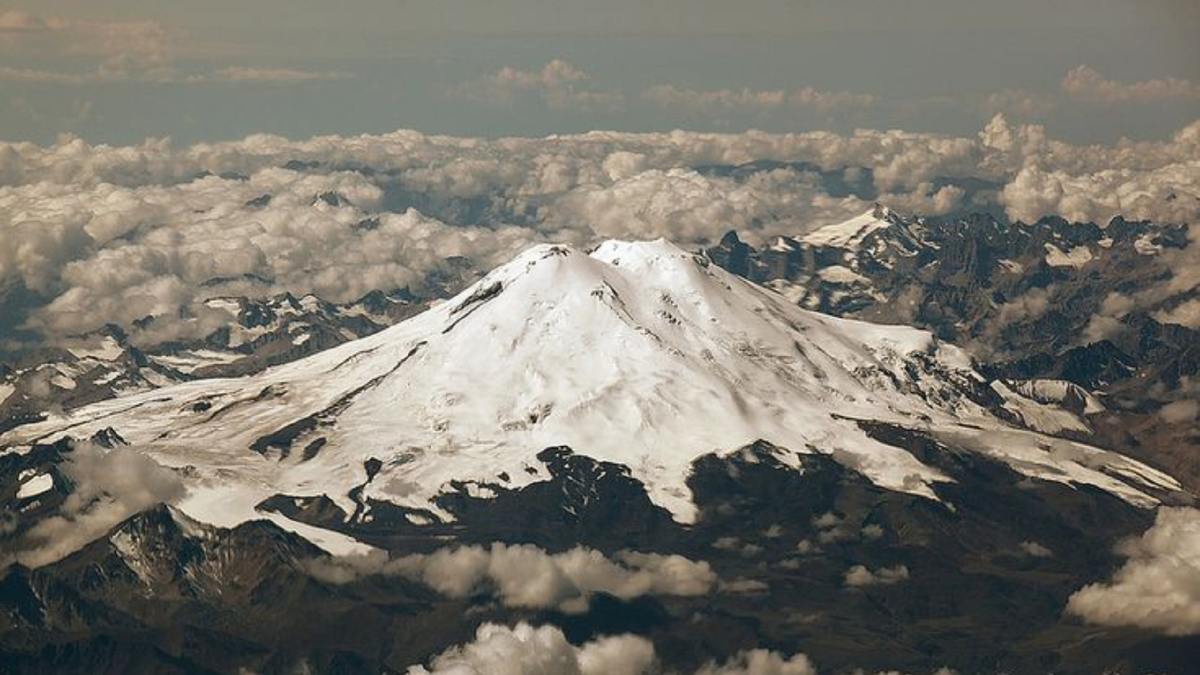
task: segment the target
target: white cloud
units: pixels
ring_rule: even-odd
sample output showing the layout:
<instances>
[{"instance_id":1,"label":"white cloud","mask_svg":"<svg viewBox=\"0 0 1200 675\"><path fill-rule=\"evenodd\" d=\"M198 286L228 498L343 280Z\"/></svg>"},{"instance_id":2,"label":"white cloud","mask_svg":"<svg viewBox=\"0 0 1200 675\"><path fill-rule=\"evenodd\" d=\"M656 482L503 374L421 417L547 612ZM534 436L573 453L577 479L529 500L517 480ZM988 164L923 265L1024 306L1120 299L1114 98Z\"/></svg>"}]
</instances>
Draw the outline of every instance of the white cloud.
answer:
<instances>
[{"instance_id":1,"label":"white cloud","mask_svg":"<svg viewBox=\"0 0 1200 675\"><path fill-rule=\"evenodd\" d=\"M473 641L449 649L434 658L428 666L416 665L407 669L407 675L647 675L660 672L653 644L647 639L631 634L601 637L577 647L568 642L560 629L553 626L534 627L522 621L512 628L488 622L480 626ZM738 653L723 663L711 662L696 670L694 675L815 675L816 669L809 658L802 654L786 657L774 651L755 649Z\"/></svg>"},{"instance_id":2,"label":"white cloud","mask_svg":"<svg viewBox=\"0 0 1200 675\"><path fill-rule=\"evenodd\" d=\"M321 80L342 79L348 78L349 74L330 71L312 71L290 68L241 66L221 68L212 74L212 79L220 81L243 82L297 82Z\"/></svg>"},{"instance_id":3,"label":"white cloud","mask_svg":"<svg viewBox=\"0 0 1200 675\"><path fill-rule=\"evenodd\" d=\"M552 59L540 71L527 71L506 65L493 75L460 84L446 91L449 96L485 105L502 106L511 106L527 95L536 95L547 106L554 109L570 109L611 112L620 110L624 104L624 97L620 92L591 90L587 88L593 79L591 75L573 64L562 59Z\"/></svg>"},{"instance_id":4,"label":"white cloud","mask_svg":"<svg viewBox=\"0 0 1200 675\"><path fill-rule=\"evenodd\" d=\"M884 567L876 570L872 570L863 565L855 565L848 569L844 576L846 587L862 587L878 585L891 585L909 579L909 570L904 564L892 567Z\"/></svg>"},{"instance_id":5,"label":"white cloud","mask_svg":"<svg viewBox=\"0 0 1200 675\"><path fill-rule=\"evenodd\" d=\"M695 562L681 556L624 551L611 560L598 551L579 547L553 555L535 546L494 543L489 547L467 546L390 559L382 555L318 559L310 562L309 567L314 576L335 583L346 583L364 575L378 574L397 575L419 581L449 597L466 597L478 592L493 593L506 607L553 608L568 612L586 611L591 595L605 593L626 600L644 596L697 596L706 594L716 585L717 577L706 562Z\"/></svg>"},{"instance_id":6,"label":"white cloud","mask_svg":"<svg viewBox=\"0 0 1200 675\"><path fill-rule=\"evenodd\" d=\"M1106 78L1092 68L1085 66L1080 66L1067 73L1061 83L1061 89L1067 95L1100 101L1106 103L1148 102L1181 99L1200 100L1200 85L1187 79L1173 78L1160 78L1128 83Z\"/></svg>"},{"instance_id":7,"label":"white cloud","mask_svg":"<svg viewBox=\"0 0 1200 675\"><path fill-rule=\"evenodd\" d=\"M1200 204L1194 199L1178 195L1200 195L1200 160L1193 160L1170 164L1147 171L1136 171L1123 167L1078 174L1062 170L1048 170L1036 164L1027 165L1003 188L1001 200L1011 218L1031 222L1048 214L1059 215L1074 222L1093 222L1105 224L1115 216L1122 215L1131 220L1154 220L1168 222L1193 222L1200 213Z\"/></svg>"},{"instance_id":8,"label":"white cloud","mask_svg":"<svg viewBox=\"0 0 1200 675\"><path fill-rule=\"evenodd\" d=\"M1189 508L1163 508L1159 509L1155 524L1140 537L1124 542L1117 550L1129 560L1113 576L1110 582L1087 585L1070 597L1066 611L1094 624L1118 626L1137 626L1173 635L1200 635L1200 510Z\"/></svg>"},{"instance_id":9,"label":"white cloud","mask_svg":"<svg viewBox=\"0 0 1200 675\"><path fill-rule=\"evenodd\" d=\"M447 256L467 255L479 261L499 262L537 237L533 232L501 227L486 232L454 228L415 212L378 214L379 228L364 231L352 227L377 207L383 195L378 187L359 174L308 175L268 168L244 182L211 178L176 186L119 187L103 184L89 190L42 184L18 191L0 191L0 212L14 214L5 234L14 245L0 249L0 277L20 277L31 288L53 293L55 299L33 317L32 325L50 334L67 335L93 329L111 320L127 326L146 315L177 316L182 310L200 320L204 316L198 304L211 294L282 292L312 292L334 301L349 301L377 288L390 289L414 283ZM239 277L250 273L272 281L266 288L249 283L206 287L206 280ZM313 202L316 194L337 192L350 202L341 208ZM254 208L245 204L263 193L274 197L265 208ZM199 336L212 329L202 321L195 326Z\"/></svg>"},{"instance_id":10,"label":"white cloud","mask_svg":"<svg viewBox=\"0 0 1200 675\"><path fill-rule=\"evenodd\" d=\"M1022 552L1031 557L1040 558L1047 558L1053 556L1053 551L1041 544L1035 541L1028 540L1020 543L1019 546Z\"/></svg>"},{"instance_id":11,"label":"white cloud","mask_svg":"<svg viewBox=\"0 0 1200 675\"><path fill-rule=\"evenodd\" d=\"M122 447L111 451L85 441L76 444L61 468L74 484L74 489L63 502L58 513L40 521L23 534L15 550L9 555L0 556L0 568L16 561L28 567L37 567L55 562L102 536L122 521L137 513L160 503L175 501L184 495L183 483L175 473L133 449Z\"/></svg>"},{"instance_id":12,"label":"white cloud","mask_svg":"<svg viewBox=\"0 0 1200 675\"><path fill-rule=\"evenodd\" d=\"M1020 89L1009 89L990 94L985 98L981 107L987 114L1009 114L1024 118L1041 118L1057 109L1059 102L1055 97L1047 94Z\"/></svg>"},{"instance_id":13,"label":"white cloud","mask_svg":"<svg viewBox=\"0 0 1200 675\"><path fill-rule=\"evenodd\" d=\"M66 73L39 69L4 67L0 67L0 81L19 82L31 82L76 85L88 82L91 76L71 73Z\"/></svg>"},{"instance_id":14,"label":"white cloud","mask_svg":"<svg viewBox=\"0 0 1200 675\"><path fill-rule=\"evenodd\" d=\"M1155 313L1154 318L1160 322L1180 325L1193 328L1200 328L1200 298L1185 301L1170 309Z\"/></svg>"},{"instance_id":15,"label":"white cloud","mask_svg":"<svg viewBox=\"0 0 1200 675\"><path fill-rule=\"evenodd\" d=\"M218 317L206 317L197 304L211 293L313 293L338 301L418 282L447 256L465 256L483 270L534 242L555 241L588 246L606 237L643 238L666 237L688 247L710 243L732 228L755 245L776 234L799 234L862 212L870 204L856 197L832 197L816 174L784 167L737 178L697 172L696 167L763 161L806 162L829 172L869 173L883 199L901 209L940 214L962 208L966 196L956 179L983 179L1003 184L1000 201L1012 217L1031 221L1049 214L1104 223L1113 215L1182 222L1194 220L1200 203L1200 121L1161 142L1124 142L1111 146L1074 146L1049 139L1040 125L1014 125L997 115L977 137L953 137L893 130L794 134L625 133L601 132L541 139L508 138L492 141L400 131L379 136L319 137L298 141L264 135L179 148L155 138L128 148L92 145L71 137L46 147L25 143L0 143L0 233L11 245L0 248L0 279L20 279L50 300L34 315L33 326L52 338L114 322L125 325L149 312L176 318L178 336L200 336ZM1177 276L1153 298L1137 296L1137 306L1150 306L1197 284L1194 245L1185 252L1164 251L1160 258ZM503 78L519 88L579 84L583 76L565 65L537 73L511 73ZM202 288L209 278L251 272L272 281L267 285ZM1191 304L1166 305L1163 319L1191 322ZM350 202L337 207L312 203L316 194L338 191ZM375 231L354 229L352 224L371 216L381 223ZM246 205L262 194L274 195L265 208ZM278 168L293 161L318 166L291 171ZM407 194L427 213L405 211ZM1025 300L1007 313L1038 310ZM340 166L368 167L373 173L333 170Z\"/></svg>"},{"instance_id":16,"label":"white cloud","mask_svg":"<svg viewBox=\"0 0 1200 675\"><path fill-rule=\"evenodd\" d=\"M288 83L345 78L346 74L289 68L250 66L229 66L212 71L188 72L179 67L181 60L190 57L211 58L217 51L192 39L184 32L151 20L139 21L94 21L42 16L21 11L0 12L0 54L8 54L35 61L43 60L83 62L88 67L67 71L33 68L0 67L0 81L31 82L68 85L110 82L141 82L185 84L212 82L265 82Z\"/></svg>"},{"instance_id":17,"label":"white cloud","mask_svg":"<svg viewBox=\"0 0 1200 675\"><path fill-rule=\"evenodd\" d=\"M681 109L692 114L721 115L739 113L763 114L791 108L803 108L826 114L841 110L870 108L876 104L876 98L869 94L859 94L848 92L826 92L808 86L793 90L777 89L772 90L730 89L702 90L680 88L670 84L659 84L647 88L642 93L643 99L659 107L671 109Z\"/></svg>"},{"instance_id":18,"label":"white cloud","mask_svg":"<svg viewBox=\"0 0 1200 675\"><path fill-rule=\"evenodd\" d=\"M695 675L815 675L817 671L810 659L805 654L797 654L791 657L785 657L777 652L759 649L741 652L722 664L710 663L697 670Z\"/></svg>"},{"instance_id":19,"label":"white cloud","mask_svg":"<svg viewBox=\"0 0 1200 675\"><path fill-rule=\"evenodd\" d=\"M1159 415L1163 420L1169 424L1183 424L1194 423L1200 416L1200 401L1194 400L1181 400L1167 404L1159 411Z\"/></svg>"},{"instance_id":20,"label":"white cloud","mask_svg":"<svg viewBox=\"0 0 1200 675\"><path fill-rule=\"evenodd\" d=\"M641 675L649 672L655 661L654 647L647 639L628 634L601 638L577 647L568 642L560 629L552 626L535 627L523 622L511 628L489 623L480 626L473 642L451 648L434 658L428 668L420 665L409 667L407 675Z\"/></svg>"}]
</instances>

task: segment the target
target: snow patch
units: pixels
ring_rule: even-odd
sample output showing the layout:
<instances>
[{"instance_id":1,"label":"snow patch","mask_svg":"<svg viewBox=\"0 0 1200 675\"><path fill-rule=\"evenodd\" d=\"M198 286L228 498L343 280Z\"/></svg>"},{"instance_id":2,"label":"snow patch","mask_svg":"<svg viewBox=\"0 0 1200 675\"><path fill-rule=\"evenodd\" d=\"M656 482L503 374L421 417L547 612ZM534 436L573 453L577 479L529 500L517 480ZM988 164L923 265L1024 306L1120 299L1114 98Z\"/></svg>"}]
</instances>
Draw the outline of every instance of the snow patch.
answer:
<instances>
[{"instance_id":1,"label":"snow patch","mask_svg":"<svg viewBox=\"0 0 1200 675\"><path fill-rule=\"evenodd\" d=\"M1088 246L1078 246L1065 251L1050 243L1045 243L1046 254L1045 259L1047 264L1053 267L1068 267L1081 268L1094 258Z\"/></svg>"},{"instance_id":2,"label":"snow patch","mask_svg":"<svg viewBox=\"0 0 1200 675\"><path fill-rule=\"evenodd\" d=\"M54 482L52 475L48 474L39 474L25 481L20 487L16 495L17 499L28 499L45 493L53 488Z\"/></svg>"},{"instance_id":3,"label":"snow patch","mask_svg":"<svg viewBox=\"0 0 1200 675\"><path fill-rule=\"evenodd\" d=\"M1001 259L997 263L1009 273L1019 275L1024 273L1024 265L1016 261L1005 259Z\"/></svg>"},{"instance_id":4,"label":"snow patch","mask_svg":"<svg viewBox=\"0 0 1200 675\"><path fill-rule=\"evenodd\" d=\"M1091 429L1074 414L1057 406L1044 403L1022 396L1002 382L994 381L991 386L1004 400L1003 407L1018 417L1026 427L1045 433L1054 434L1066 431L1089 433Z\"/></svg>"},{"instance_id":5,"label":"snow patch","mask_svg":"<svg viewBox=\"0 0 1200 675\"><path fill-rule=\"evenodd\" d=\"M116 340L110 336L106 336L96 344L83 347L73 347L66 350L78 359L91 358L108 362L114 361L118 359L124 354L124 350Z\"/></svg>"},{"instance_id":6,"label":"snow patch","mask_svg":"<svg viewBox=\"0 0 1200 675\"><path fill-rule=\"evenodd\" d=\"M849 285L862 285L867 286L871 285L871 280L844 266L836 265L823 268L818 271L819 278L827 283Z\"/></svg>"},{"instance_id":7,"label":"snow patch","mask_svg":"<svg viewBox=\"0 0 1200 675\"><path fill-rule=\"evenodd\" d=\"M1153 234L1144 234L1134 241L1134 249L1140 254L1146 256L1152 256L1160 254L1164 248L1159 244L1155 243Z\"/></svg>"}]
</instances>

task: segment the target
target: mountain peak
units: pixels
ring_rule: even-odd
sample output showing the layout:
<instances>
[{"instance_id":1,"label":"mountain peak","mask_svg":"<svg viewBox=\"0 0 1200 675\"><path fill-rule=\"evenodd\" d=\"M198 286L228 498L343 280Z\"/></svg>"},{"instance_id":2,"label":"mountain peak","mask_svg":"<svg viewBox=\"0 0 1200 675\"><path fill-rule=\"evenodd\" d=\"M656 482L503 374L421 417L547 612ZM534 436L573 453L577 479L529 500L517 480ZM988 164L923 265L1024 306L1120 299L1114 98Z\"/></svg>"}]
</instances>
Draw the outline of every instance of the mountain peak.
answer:
<instances>
[{"instance_id":1,"label":"mountain peak","mask_svg":"<svg viewBox=\"0 0 1200 675\"><path fill-rule=\"evenodd\" d=\"M932 486L949 478L908 452L867 435L859 421L873 421L952 435L956 443L1009 460L1016 470L1052 480L1092 483L1142 505L1155 503L1142 486L1173 488L1170 478L1120 456L1010 428L973 400L980 379L962 353L919 330L844 320L809 312L664 240L637 242L612 240L587 253L562 244L533 246L450 300L389 329L254 376L190 382L94 405L0 436L0 445L52 440L68 433L80 438L110 426L133 446L170 466L188 466L191 491L180 508L200 520L226 526L257 516L255 506L275 494L328 496L347 512L363 515L371 499L451 519L438 495L462 489L481 496L547 479L549 471L538 455L547 447L567 446L582 455L628 467L654 501L685 522L697 516L686 481L696 458L711 453L729 453L761 438L780 448L780 462L799 468L799 453L826 452L882 487L937 499ZM984 440L988 434L1005 434L1003 449ZM1041 448L1064 443L1060 453Z\"/></svg>"},{"instance_id":2,"label":"mountain peak","mask_svg":"<svg viewBox=\"0 0 1200 675\"><path fill-rule=\"evenodd\" d=\"M887 227L891 224L892 212L885 206L876 204L872 209L845 221L821 227L803 236L801 240L808 245L820 247L853 248L871 233Z\"/></svg>"}]
</instances>

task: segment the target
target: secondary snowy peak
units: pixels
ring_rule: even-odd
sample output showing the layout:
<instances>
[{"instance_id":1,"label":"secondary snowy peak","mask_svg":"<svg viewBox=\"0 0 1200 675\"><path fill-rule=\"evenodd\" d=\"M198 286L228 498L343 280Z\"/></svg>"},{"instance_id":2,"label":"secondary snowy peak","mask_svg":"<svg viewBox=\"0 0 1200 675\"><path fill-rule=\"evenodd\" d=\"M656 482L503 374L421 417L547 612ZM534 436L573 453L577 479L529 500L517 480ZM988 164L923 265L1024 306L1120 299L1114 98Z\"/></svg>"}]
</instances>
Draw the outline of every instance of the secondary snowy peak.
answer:
<instances>
[{"instance_id":1,"label":"secondary snowy peak","mask_svg":"<svg viewBox=\"0 0 1200 675\"><path fill-rule=\"evenodd\" d=\"M853 249L859 245L868 235L880 229L890 226L891 211L887 207L877 204L873 209L843 222L830 225L820 228L802 237L801 241L811 246Z\"/></svg>"},{"instance_id":2,"label":"secondary snowy peak","mask_svg":"<svg viewBox=\"0 0 1200 675\"><path fill-rule=\"evenodd\" d=\"M798 453L827 452L884 487L935 498L931 485L949 479L908 452L869 438L857 421L880 421L946 435L957 445L998 457L1021 472L1063 482L1090 483L1141 505L1154 504L1150 491L1178 489L1171 478L1119 455L1009 427L970 399L984 388L965 355L919 330L844 320L803 310L699 257L662 240L651 242L607 242L590 252L554 245L534 246L450 300L383 332L250 377L192 382L98 404L0 436L0 444L23 445L68 435L82 439L110 426L133 446L170 466L187 467L191 490L181 509L202 520L225 526L255 516L254 505L272 495L327 496L363 518L368 499L388 501L444 518L452 517L437 505L438 494L460 488L480 497L548 478L538 452L565 444L581 454L625 465L646 486L652 499L686 522L696 515L685 481L694 460L705 453L729 453L760 438L786 449L780 460L798 467Z\"/></svg>"}]
</instances>

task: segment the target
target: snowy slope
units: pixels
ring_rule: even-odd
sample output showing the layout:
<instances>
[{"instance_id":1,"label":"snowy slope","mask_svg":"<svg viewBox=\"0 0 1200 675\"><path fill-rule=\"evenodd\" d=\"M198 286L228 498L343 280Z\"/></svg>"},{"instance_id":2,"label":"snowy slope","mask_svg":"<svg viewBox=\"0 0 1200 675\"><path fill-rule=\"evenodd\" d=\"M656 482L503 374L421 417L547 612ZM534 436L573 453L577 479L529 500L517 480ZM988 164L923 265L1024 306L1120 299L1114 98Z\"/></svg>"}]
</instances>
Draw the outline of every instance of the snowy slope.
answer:
<instances>
[{"instance_id":1,"label":"snowy slope","mask_svg":"<svg viewBox=\"0 0 1200 675\"><path fill-rule=\"evenodd\" d=\"M166 466L188 467L189 497L179 507L198 519L224 526L257 516L253 506L271 494L327 495L351 512L350 490L365 483L364 496L448 516L430 501L454 481L467 482L473 494L488 494L491 486L517 487L548 476L536 455L547 446L568 445L578 453L622 464L647 485L651 498L685 522L696 515L685 481L692 461L706 452L730 452L759 438L788 449L784 463L798 464L796 453L827 452L887 488L935 498L930 486L947 478L906 451L869 439L853 420L880 420L930 431L1001 459L1023 473L1061 481L1093 484L1143 506L1156 503L1144 488L1179 489L1170 477L1117 454L1008 427L962 395L963 389L980 381L963 353L918 330L837 319L797 308L779 296L661 240L654 242L607 242L590 254L560 246L535 246L441 305L383 332L250 377L196 381L93 405L0 436L0 444L19 448L67 435L84 439L107 427ZM383 467L369 480L363 462L380 459ZM988 444L993 429L1003 444Z\"/></svg>"},{"instance_id":2,"label":"snowy slope","mask_svg":"<svg viewBox=\"0 0 1200 675\"><path fill-rule=\"evenodd\" d=\"M875 231L889 226L888 216L889 212L885 207L877 206L872 210L843 222L822 227L803 236L800 240L811 246L842 248L852 249L856 247L870 234Z\"/></svg>"}]
</instances>

